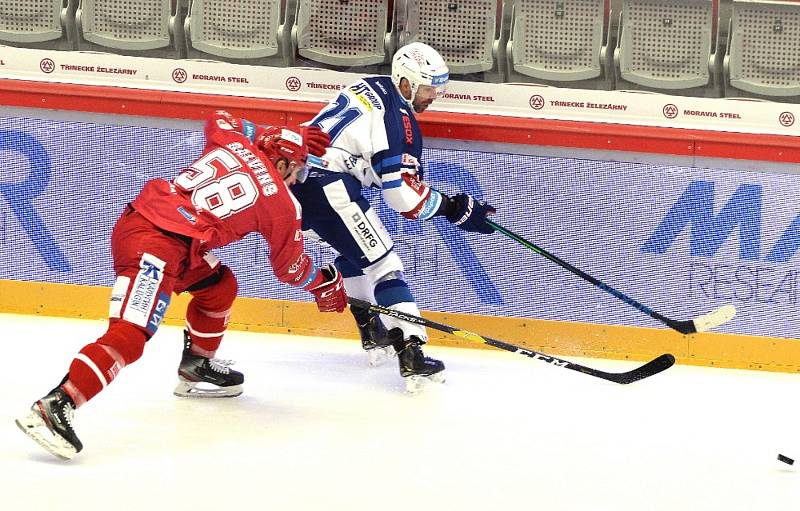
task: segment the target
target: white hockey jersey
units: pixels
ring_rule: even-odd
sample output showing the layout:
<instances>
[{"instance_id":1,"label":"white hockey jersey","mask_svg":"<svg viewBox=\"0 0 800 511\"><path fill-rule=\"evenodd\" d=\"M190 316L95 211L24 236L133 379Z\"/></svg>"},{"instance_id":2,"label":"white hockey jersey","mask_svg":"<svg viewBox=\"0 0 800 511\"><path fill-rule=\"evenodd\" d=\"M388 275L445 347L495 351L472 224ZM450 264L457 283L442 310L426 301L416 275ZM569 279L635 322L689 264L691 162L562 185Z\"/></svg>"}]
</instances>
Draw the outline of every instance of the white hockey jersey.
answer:
<instances>
[{"instance_id":1,"label":"white hockey jersey","mask_svg":"<svg viewBox=\"0 0 800 511\"><path fill-rule=\"evenodd\" d=\"M315 170L325 173L334 172L348 173L360 181L363 186L382 188L386 203L409 219L426 219L431 217L439 210L443 196L422 181L422 136L413 111L387 75L361 79L341 91L311 122L330 135L332 144L321 161L310 158L312 176Z\"/></svg>"}]
</instances>

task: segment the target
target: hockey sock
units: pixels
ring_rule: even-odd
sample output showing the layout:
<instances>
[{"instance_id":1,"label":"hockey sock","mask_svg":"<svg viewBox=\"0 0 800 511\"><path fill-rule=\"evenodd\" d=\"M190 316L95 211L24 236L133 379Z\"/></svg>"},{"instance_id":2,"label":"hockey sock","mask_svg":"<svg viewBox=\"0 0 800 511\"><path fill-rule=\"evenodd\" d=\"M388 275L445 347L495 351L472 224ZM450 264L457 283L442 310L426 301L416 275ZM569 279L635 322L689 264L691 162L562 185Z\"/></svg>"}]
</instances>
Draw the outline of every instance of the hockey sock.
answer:
<instances>
[{"instance_id":1,"label":"hockey sock","mask_svg":"<svg viewBox=\"0 0 800 511\"><path fill-rule=\"evenodd\" d=\"M141 355L147 337L145 333L137 328L123 322L117 322L110 324L109 330L95 342L83 347L72 361L69 371L67 381L62 385L78 407L91 399L111 383L123 367L137 360Z\"/></svg>"},{"instance_id":2,"label":"hockey sock","mask_svg":"<svg viewBox=\"0 0 800 511\"><path fill-rule=\"evenodd\" d=\"M420 314L408 285L404 280L395 278L379 282L375 288L375 296L377 304L386 307L417 316ZM404 322L393 317L387 316L383 316L384 322L386 329L399 328L404 332L405 336L415 335L420 338L424 343L427 339L427 335L424 327L419 325Z\"/></svg>"},{"instance_id":3,"label":"hockey sock","mask_svg":"<svg viewBox=\"0 0 800 511\"><path fill-rule=\"evenodd\" d=\"M202 289L190 291L193 297L189 304L186 314L187 329L192 343L191 351L196 355L212 358L215 354L220 344L227 327L231 311L231 307L236 297L238 290L237 282L233 274L228 268L224 266L220 279L213 285Z\"/></svg>"}]
</instances>

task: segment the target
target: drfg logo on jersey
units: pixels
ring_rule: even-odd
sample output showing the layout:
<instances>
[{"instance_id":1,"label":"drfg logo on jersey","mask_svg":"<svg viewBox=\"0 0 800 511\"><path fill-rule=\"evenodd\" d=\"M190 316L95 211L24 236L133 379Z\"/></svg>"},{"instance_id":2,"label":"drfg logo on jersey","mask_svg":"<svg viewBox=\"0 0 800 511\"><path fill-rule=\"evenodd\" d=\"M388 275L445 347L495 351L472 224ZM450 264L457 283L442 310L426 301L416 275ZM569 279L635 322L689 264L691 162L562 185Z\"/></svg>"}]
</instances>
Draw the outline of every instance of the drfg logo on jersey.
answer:
<instances>
[{"instance_id":1,"label":"drfg logo on jersey","mask_svg":"<svg viewBox=\"0 0 800 511\"><path fill-rule=\"evenodd\" d=\"M771 303L796 303L798 295L798 270L785 267L800 247L800 214L787 225L774 226L767 222L768 227L782 233L762 252L763 200L763 186L758 184L740 184L718 212L714 213L715 183L698 180L691 183L672 206L641 248L642 253L666 254L683 231L691 225L689 236L689 250L692 257L714 258L729 238L738 230L738 261L719 262L706 260L692 261L689 270L689 284L692 295L722 299Z\"/></svg>"},{"instance_id":2,"label":"drfg logo on jersey","mask_svg":"<svg viewBox=\"0 0 800 511\"><path fill-rule=\"evenodd\" d=\"M367 244L371 249L377 246L378 242L369 228L367 223L361 213L354 213L352 216L353 225L357 231L361 240Z\"/></svg>"}]
</instances>

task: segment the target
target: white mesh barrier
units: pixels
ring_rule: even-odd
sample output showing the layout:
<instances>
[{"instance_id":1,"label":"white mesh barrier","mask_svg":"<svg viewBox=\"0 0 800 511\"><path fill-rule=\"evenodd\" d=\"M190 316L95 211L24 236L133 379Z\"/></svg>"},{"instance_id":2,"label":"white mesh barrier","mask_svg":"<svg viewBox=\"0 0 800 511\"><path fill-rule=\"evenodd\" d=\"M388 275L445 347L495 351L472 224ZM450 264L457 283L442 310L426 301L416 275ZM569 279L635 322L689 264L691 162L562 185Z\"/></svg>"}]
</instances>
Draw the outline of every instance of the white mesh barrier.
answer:
<instances>
[{"instance_id":1,"label":"white mesh barrier","mask_svg":"<svg viewBox=\"0 0 800 511\"><path fill-rule=\"evenodd\" d=\"M279 51L277 34L280 17L280 0L193 0L190 16L190 37L192 47L213 55L232 58L258 58L276 55Z\"/></svg>"},{"instance_id":2,"label":"white mesh barrier","mask_svg":"<svg viewBox=\"0 0 800 511\"><path fill-rule=\"evenodd\" d=\"M731 27L731 40L729 61L730 81L732 86L749 92L773 96L800 95L800 3L778 2L749 2L734 1Z\"/></svg>"},{"instance_id":3,"label":"white mesh barrier","mask_svg":"<svg viewBox=\"0 0 800 511\"><path fill-rule=\"evenodd\" d=\"M98 45L119 49L134 50L147 50L165 47L170 45L169 25L171 13L171 0L82 0L81 9L81 21L84 39Z\"/></svg>"},{"instance_id":4,"label":"white mesh barrier","mask_svg":"<svg viewBox=\"0 0 800 511\"><path fill-rule=\"evenodd\" d=\"M411 39L427 43L438 51L444 58L452 74L488 71L494 67L494 60L492 50L495 38L495 28L497 17L497 0L462 0L458 1L416 0L410 5L409 24Z\"/></svg>"},{"instance_id":5,"label":"white mesh barrier","mask_svg":"<svg viewBox=\"0 0 800 511\"><path fill-rule=\"evenodd\" d=\"M603 0L516 0L514 4L512 41L512 63L515 71L532 77L553 80L579 80L599 77L602 73L600 59L605 21L605 5Z\"/></svg>"},{"instance_id":6,"label":"white mesh barrier","mask_svg":"<svg viewBox=\"0 0 800 511\"><path fill-rule=\"evenodd\" d=\"M713 11L712 0L624 0L623 5L620 52L620 72L624 79L637 84L664 89L677 89L706 86L710 79L708 65L712 45Z\"/></svg>"},{"instance_id":7,"label":"white mesh barrier","mask_svg":"<svg viewBox=\"0 0 800 511\"><path fill-rule=\"evenodd\" d=\"M385 40L388 18L388 0L353 0L345 2L338 0L301 0L297 22L298 26L298 53L302 56L318 62L333 65L371 65L386 62Z\"/></svg>"},{"instance_id":8,"label":"white mesh barrier","mask_svg":"<svg viewBox=\"0 0 800 511\"><path fill-rule=\"evenodd\" d=\"M61 5L61 0L1 0L0 5L0 40L25 43L50 41L62 37L62 30L60 21Z\"/></svg>"}]
</instances>

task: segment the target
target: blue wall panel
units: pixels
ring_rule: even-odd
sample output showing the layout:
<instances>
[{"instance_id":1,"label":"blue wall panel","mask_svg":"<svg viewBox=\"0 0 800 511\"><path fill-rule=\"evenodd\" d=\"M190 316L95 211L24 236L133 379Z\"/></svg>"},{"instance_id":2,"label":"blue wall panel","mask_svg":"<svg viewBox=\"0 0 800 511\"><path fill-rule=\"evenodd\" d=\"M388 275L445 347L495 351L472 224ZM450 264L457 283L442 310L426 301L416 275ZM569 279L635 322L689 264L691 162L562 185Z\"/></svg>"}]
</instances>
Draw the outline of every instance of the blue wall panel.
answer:
<instances>
[{"instance_id":1,"label":"blue wall panel","mask_svg":"<svg viewBox=\"0 0 800 511\"><path fill-rule=\"evenodd\" d=\"M726 169L711 169L439 149L425 151L425 179L446 193L467 192L488 200L498 208L497 221L590 274L669 317L685 320L729 302L737 306L740 316L718 331L797 338L798 271L796 250L800 245L800 182L796 176ZM202 134L195 131L0 117L0 278L108 286L114 283L108 242L115 218L149 178L172 176L202 150ZM395 239L411 285L423 309L572 321L656 327L660 324L502 235L483 236L459 231L440 218L426 223L408 221L390 212L374 193L371 198ZM254 234L241 242L219 251L220 257L233 268L240 281L242 296L308 301L310 295L277 282L269 267L266 245ZM333 254L325 247L310 242L309 251L320 264L332 260Z\"/></svg>"}]
</instances>

